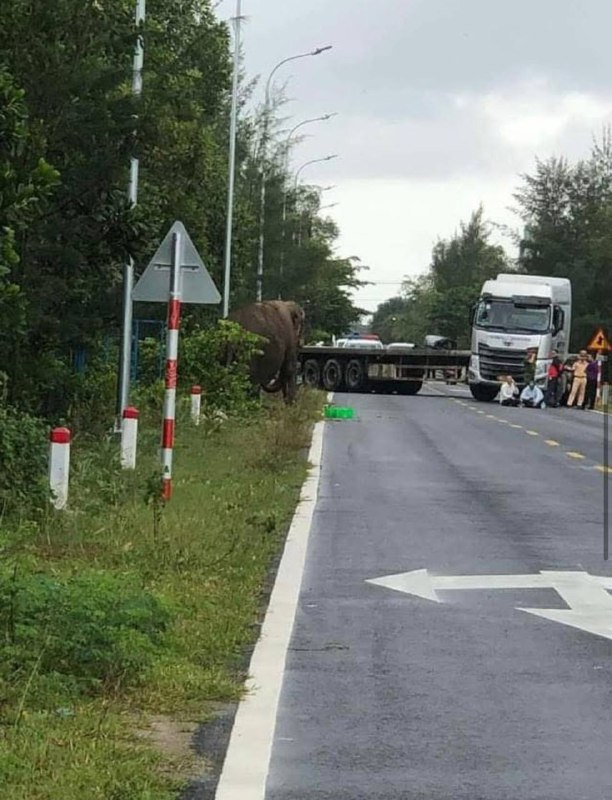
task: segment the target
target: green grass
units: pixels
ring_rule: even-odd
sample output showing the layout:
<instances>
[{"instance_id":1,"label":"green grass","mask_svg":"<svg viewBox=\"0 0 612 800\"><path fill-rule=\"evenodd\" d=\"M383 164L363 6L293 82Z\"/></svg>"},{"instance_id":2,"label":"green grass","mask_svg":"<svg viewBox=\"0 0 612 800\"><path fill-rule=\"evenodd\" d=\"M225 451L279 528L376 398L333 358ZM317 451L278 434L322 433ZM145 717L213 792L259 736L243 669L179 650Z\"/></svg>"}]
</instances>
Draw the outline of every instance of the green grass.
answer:
<instances>
[{"instance_id":1,"label":"green grass","mask_svg":"<svg viewBox=\"0 0 612 800\"><path fill-rule=\"evenodd\" d=\"M241 421L207 422L195 429L183 411L178 425L173 500L164 508L158 503L157 426L143 421L137 473L127 475L117 468L116 443L75 443L69 511L4 525L0 540L2 551L0 657L0 783L3 797L19 800L164 800L174 798L191 764L158 750L134 733L154 715L165 715L178 722L204 719L214 704L241 696L248 649L257 636L263 608L263 590L275 558L279 553L307 468L304 456L313 420L321 416L322 396L303 393L293 409L274 402L259 416Z\"/></svg>"}]
</instances>

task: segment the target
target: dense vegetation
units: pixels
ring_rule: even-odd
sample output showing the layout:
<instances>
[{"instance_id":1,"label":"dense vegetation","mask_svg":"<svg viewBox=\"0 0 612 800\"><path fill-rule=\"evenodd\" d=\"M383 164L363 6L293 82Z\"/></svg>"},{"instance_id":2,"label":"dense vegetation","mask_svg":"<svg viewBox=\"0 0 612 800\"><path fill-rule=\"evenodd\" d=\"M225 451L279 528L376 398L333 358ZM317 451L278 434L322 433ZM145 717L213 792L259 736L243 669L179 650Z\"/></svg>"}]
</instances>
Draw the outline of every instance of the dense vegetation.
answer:
<instances>
[{"instance_id":1,"label":"dense vegetation","mask_svg":"<svg viewBox=\"0 0 612 800\"><path fill-rule=\"evenodd\" d=\"M596 326L612 322L612 138L607 131L600 140L595 142L589 157L574 164L558 157L536 162L535 173L523 176L514 197L517 213L524 227L523 236L516 239L520 256L512 263L501 247L491 244L491 230L484 222L482 208L448 241L441 241L434 247L429 271L419 278L406 281L402 295L380 305L373 319L373 329L386 339L420 341L427 332L455 337L462 347L469 343L469 311L483 282L500 271L517 270L532 274L566 277L572 281L574 303L571 346L576 349L585 345Z\"/></svg>"},{"instance_id":2,"label":"dense vegetation","mask_svg":"<svg viewBox=\"0 0 612 800\"><path fill-rule=\"evenodd\" d=\"M85 366L89 381L102 364L115 363L119 328L123 263L131 256L140 270L174 219L183 220L216 281L221 288L226 208L231 67L229 29L214 16L210 0L149 0L144 35L146 49L143 94L138 104L131 93L132 55L136 37L133 0L56 0L52 2L4 1L0 37L0 368L5 401L51 419L78 413L85 397L100 397L99 391L87 392L82 386ZM269 148L264 297L290 297L306 305L310 327L326 334L341 333L357 315L348 295L358 281L356 261L336 258L332 247L339 233L332 221L319 215L319 193L304 186L295 191L284 167L284 146L273 135ZM245 81L242 87L238 150L232 295L233 306L254 300L259 209L261 114L245 110L253 87ZM139 155L141 166L138 207L131 208L126 196L130 156ZM218 313L191 308L188 313L203 325ZM160 316L162 309L137 307L136 316ZM288 216L284 237L281 224L284 191Z\"/></svg>"},{"instance_id":3,"label":"dense vegetation","mask_svg":"<svg viewBox=\"0 0 612 800\"><path fill-rule=\"evenodd\" d=\"M161 418L163 306L136 307L135 317L156 322L142 326L131 400L141 411L138 464L134 474L120 470L117 438L111 432L115 406L123 266L132 257L139 273L174 220L183 221L221 289L226 209L231 66L229 29L213 15L211 0L147 0L144 93L137 103L131 90L135 0L3 0L0 16L0 750L0 785L11 800L120 800L170 800L194 764L172 764L167 750L158 753L135 734L140 727L149 736L154 714L173 732L208 715L207 702L234 699L241 694L247 649L256 635L263 587L283 539L306 469L303 452L320 409L319 396L303 392L296 408L258 402L248 395L248 362L259 341L219 318L220 309L186 307L180 346L174 502L164 507L159 500L159 423ZM314 336L341 333L358 314L348 296L358 281L358 263L332 254L338 230L319 213L319 194L310 187L293 188L273 136L268 167L267 239L264 296L294 298L305 305ZM232 306L254 300L259 211L261 114L245 110L252 86L243 84L238 144ZM50 507L46 474L49 425L67 423L73 432L70 497L65 513ZM204 417L199 428L189 424L188 387L195 382L204 386ZM132 208L126 197L130 159L135 154L141 163L138 205ZM229 369L221 365L228 341L238 359ZM284 237L281 229L283 193L288 211Z\"/></svg>"}]
</instances>

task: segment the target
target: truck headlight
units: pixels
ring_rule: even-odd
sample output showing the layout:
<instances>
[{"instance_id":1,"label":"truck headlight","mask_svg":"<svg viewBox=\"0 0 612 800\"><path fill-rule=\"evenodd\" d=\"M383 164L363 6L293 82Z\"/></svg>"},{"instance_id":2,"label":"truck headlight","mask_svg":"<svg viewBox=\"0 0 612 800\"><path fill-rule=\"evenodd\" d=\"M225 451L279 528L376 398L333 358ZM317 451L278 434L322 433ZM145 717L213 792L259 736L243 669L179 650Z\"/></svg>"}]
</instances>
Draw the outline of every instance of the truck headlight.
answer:
<instances>
[{"instance_id":1,"label":"truck headlight","mask_svg":"<svg viewBox=\"0 0 612 800\"><path fill-rule=\"evenodd\" d=\"M476 355L471 355L469 365L469 369L473 371L478 372L479 370L479 357Z\"/></svg>"},{"instance_id":2,"label":"truck headlight","mask_svg":"<svg viewBox=\"0 0 612 800\"><path fill-rule=\"evenodd\" d=\"M548 373L548 369L550 362L548 361L540 361L536 363L535 376L535 380L540 380L545 379Z\"/></svg>"}]
</instances>

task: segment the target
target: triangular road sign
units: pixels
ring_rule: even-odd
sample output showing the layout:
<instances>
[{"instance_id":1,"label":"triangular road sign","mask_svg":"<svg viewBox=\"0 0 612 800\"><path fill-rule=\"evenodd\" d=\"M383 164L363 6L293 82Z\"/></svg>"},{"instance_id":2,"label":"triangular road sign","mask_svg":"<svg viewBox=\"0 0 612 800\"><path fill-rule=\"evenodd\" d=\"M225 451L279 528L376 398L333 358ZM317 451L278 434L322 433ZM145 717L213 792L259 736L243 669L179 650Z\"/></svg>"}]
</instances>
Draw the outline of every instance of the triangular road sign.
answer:
<instances>
[{"instance_id":1,"label":"triangular road sign","mask_svg":"<svg viewBox=\"0 0 612 800\"><path fill-rule=\"evenodd\" d=\"M600 327L593 336L587 346L586 350L594 350L602 352L611 350L612 349L604 331L603 328Z\"/></svg>"},{"instance_id":2,"label":"triangular road sign","mask_svg":"<svg viewBox=\"0 0 612 800\"><path fill-rule=\"evenodd\" d=\"M170 274L175 233L179 233L181 240L180 266L181 270L181 299L183 303L202 304L219 304L221 297L201 258L182 223L177 221L173 225L134 288L132 295L133 301L152 302L167 302L169 294Z\"/></svg>"}]
</instances>

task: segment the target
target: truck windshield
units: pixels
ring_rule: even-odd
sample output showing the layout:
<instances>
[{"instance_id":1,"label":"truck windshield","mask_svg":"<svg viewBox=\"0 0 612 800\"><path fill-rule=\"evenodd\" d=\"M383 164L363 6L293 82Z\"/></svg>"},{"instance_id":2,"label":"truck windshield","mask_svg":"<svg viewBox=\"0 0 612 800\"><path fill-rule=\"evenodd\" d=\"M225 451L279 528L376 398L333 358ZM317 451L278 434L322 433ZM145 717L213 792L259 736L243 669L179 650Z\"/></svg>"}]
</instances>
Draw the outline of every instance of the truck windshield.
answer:
<instances>
[{"instance_id":1,"label":"truck windshield","mask_svg":"<svg viewBox=\"0 0 612 800\"><path fill-rule=\"evenodd\" d=\"M492 299L481 299L477 307L475 319L475 325L480 328L510 332L543 333L550 331L551 312L550 306L532 306L524 304L516 304L509 300Z\"/></svg>"}]
</instances>

